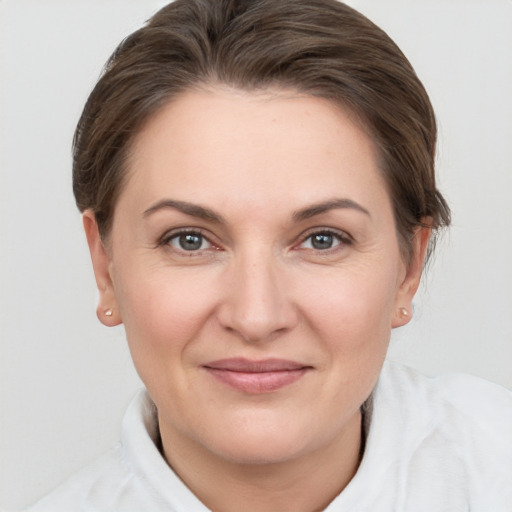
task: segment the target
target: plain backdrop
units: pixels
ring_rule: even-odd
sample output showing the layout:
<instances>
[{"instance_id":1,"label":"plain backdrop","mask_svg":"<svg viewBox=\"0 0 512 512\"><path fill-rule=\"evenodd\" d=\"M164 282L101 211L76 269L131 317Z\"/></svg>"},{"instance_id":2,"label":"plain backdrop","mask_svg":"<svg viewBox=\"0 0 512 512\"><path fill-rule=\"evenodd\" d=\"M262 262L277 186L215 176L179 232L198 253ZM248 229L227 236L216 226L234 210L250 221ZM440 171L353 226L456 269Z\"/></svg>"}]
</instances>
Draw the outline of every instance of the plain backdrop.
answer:
<instances>
[{"instance_id":1,"label":"plain backdrop","mask_svg":"<svg viewBox=\"0 0 512 512\"><path fill-rule=\"evenodd\" d=\"M100 325L95 316L96 293L86 245L71 193L70 146L74 127L87 96L114 46L166 2L149 0L0 0L0 505L8 509L17 509L42 496L81 466L97 457L117 440L123 411L140 383L134 371L121 328L108 329ZM415 315L410 325L393 333L390 357L406 362L430 375L451 371L469 372L512 388L512 2L508 0L352 0L352 4L384 28L409 57L430 94L438 116L440 132L438 167L440 185L455 212L453 226L442 242L415 304Z\"/></svg>"}]
</instances>

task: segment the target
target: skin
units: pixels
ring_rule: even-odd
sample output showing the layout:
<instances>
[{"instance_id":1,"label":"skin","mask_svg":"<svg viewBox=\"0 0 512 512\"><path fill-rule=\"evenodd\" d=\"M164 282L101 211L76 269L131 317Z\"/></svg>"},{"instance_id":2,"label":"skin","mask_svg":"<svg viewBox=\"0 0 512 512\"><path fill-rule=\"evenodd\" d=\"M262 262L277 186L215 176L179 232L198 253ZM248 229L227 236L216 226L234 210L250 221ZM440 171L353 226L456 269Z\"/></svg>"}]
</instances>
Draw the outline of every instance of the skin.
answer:
<instances>
[{"instance_id":1,"label":"skin","mask_svg":"<svg viewBox=\"0 0 512 512\"><path fill-rule=\"evenodd\" d=\"M402 260L391 204L370 138L346 112L326 100L277 90L249 93L220 87L186 92L163 108L135 138L128 167L128 178L115 209L112 232L107 242L100 240L93 212L86 211L83 218L100 295L97 315L106 326L124 323L133 361L159 411L159 423L166 460L190 488L213 511L248 510L310 511L323 509L351 480L360 462L361 430L360 406L371 393L384 360L392 328L405 324L409 318L400 313L400 307L409 309L418 285L429 234L428 229L419 228L413 241L413 256L407 264ZM224 384L205 369L209 362L228 358L243 358L254 361L276 358L297 362L307 368L299 379L276 390L248 393ZM184 228L200 246L182 246ZM325 245L314 244L316 234Z\"/></svg>"}]
</instances>

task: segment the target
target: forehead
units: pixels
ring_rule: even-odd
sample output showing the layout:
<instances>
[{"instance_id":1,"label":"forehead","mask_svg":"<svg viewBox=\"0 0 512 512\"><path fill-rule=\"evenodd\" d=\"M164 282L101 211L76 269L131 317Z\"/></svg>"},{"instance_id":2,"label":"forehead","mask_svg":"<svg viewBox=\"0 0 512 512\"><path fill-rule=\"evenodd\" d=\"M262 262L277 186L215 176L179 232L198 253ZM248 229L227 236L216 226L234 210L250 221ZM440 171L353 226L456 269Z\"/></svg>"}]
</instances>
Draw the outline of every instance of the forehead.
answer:
<instances>
[{"instance_id":1,"label":"forehead","mask_svg":"<svg viewBox=\"0 0 512 512\"><path fill-rule=\"evenodd\" d=\"M378 167L374 144L354 117L337 105L324 99L287 91L245 92L227 89L189 91L180 95L152 117L134 140L128 166L127 190L122 193L142 197L147 201L155 201L167 194L178 200L222 203L226 206L235 197L245 196L248 206L258 198L265 198L267 204L273 201L278 204L290 198L306 203L348 194L356 201L388 200L385 185Z\"/></svg>"}]
</instances>

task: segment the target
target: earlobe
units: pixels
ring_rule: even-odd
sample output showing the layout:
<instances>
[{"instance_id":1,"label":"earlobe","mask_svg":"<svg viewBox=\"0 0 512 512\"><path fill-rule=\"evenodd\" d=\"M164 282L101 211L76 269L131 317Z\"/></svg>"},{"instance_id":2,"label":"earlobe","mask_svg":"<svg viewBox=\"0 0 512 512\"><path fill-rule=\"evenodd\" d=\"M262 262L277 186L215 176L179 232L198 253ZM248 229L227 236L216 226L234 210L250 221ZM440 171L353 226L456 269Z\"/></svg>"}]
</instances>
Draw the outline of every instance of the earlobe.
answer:
<instances>
[{"instance_id":1,"label":"earlobe","mask_svg":"<svg viewBox=\"0 0 512 512\"><path fill-rule=\"evenodd\" d=\"M399 287L395 302L395 312L392 321L392 328L403 326L411 320L413 308L412 301L418 289L425 261L430 237L431 229L429 226L430 222L425 222L424 225L416 229L412 243L412 255L406 269L405 275Z\"/></svg>"},{"instance_id":2,"label":"earlobe","mask_svg":"<svg viewBox=\"0 0 512 512\"><path fill-rule=\"evenodd\" d=\"M110 270L111 259L100 235L95 215L91 210L87 210L81 215L89 249L99 295L99 300L97 308L97 315L100 322L107 326L112 326L119 325L122 321L116 299L112 280Z\"/></svg>"}]
</instances>

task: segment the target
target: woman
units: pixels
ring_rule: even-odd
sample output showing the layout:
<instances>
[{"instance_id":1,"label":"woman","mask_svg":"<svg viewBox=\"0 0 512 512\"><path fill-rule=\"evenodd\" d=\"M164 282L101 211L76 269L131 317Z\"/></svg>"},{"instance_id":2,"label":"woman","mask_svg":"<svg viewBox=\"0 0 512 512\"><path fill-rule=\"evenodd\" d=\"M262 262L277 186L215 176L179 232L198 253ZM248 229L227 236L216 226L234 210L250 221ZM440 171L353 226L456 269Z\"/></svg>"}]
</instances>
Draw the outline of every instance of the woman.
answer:
<instances>
[{"instance_id":1,"label":"woman","mask_svg":"<svg viewBox=\"0 0 512 512\"><path fill-rule=\"evenodd\" d=\"M76 131L74 150L74 193L83 218L99 293L98 318L107 326L124 324L133 361L147 389L132 402L124 421L122 445L36 505L32 510L222 510L506 510L512 496L512 400L509 392L469 378L451 377L430 381L405 368L383 363L392 329L406 324L412 316L412 303L427 255L438 231L450 222L449 210L434 181L436 126L429 99L405 57L384 32L353 10L332 0L246 2L179 0L162 10L118 47L88 101Z\"/></svg>"}]
</instances>

